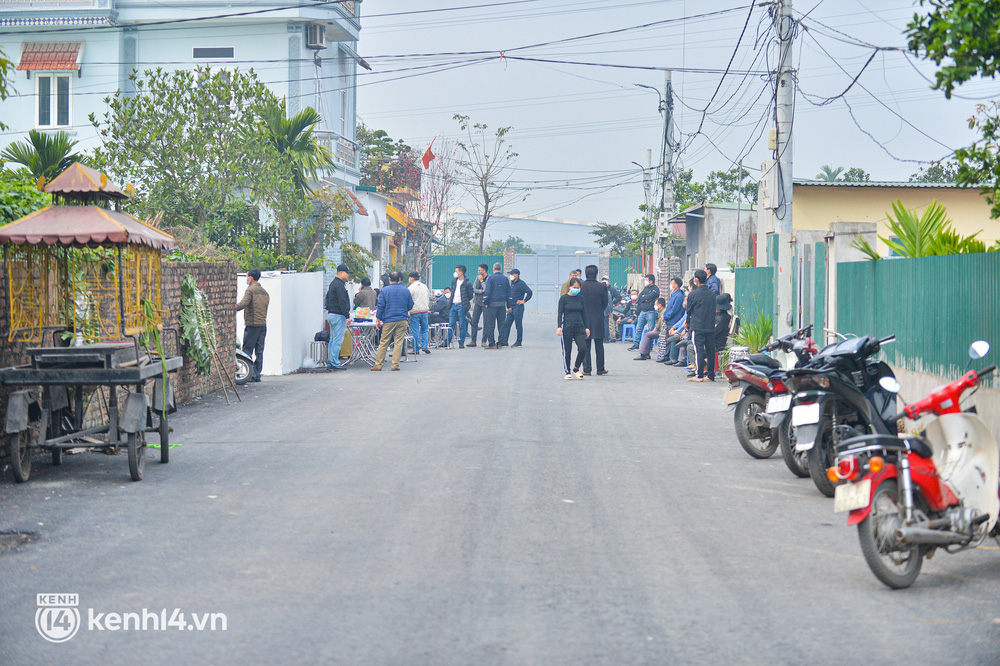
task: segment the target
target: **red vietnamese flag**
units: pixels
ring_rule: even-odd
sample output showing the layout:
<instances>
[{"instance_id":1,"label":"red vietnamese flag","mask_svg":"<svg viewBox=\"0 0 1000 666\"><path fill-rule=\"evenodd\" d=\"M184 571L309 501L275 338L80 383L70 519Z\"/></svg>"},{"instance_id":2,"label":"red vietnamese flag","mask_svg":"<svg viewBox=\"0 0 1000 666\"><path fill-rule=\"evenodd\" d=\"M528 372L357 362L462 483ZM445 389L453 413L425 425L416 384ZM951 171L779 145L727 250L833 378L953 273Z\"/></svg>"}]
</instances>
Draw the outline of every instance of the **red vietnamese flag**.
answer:
<instances>
[{"instance_id":1,"label":"red vietnamese flag","mask_svg":"<svg viewBox=\"0 0 1000 666\"><path fill-rule=\"evenodd\" d=\"M436 139L436 136L432 141L428 148L425 152L422 158L422 164L425 169L429 168L430 162L436 157L431 150L432 145Z\"/></svg>"}]
</instances>

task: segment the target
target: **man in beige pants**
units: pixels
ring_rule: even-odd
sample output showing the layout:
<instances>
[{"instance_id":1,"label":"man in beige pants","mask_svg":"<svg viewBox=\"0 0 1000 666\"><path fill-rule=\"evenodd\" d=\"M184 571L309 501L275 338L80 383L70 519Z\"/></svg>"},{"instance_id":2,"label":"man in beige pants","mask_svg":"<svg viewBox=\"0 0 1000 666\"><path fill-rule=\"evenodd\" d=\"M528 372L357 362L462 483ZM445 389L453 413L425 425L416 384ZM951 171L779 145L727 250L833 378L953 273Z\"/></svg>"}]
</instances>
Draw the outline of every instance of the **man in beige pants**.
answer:
<instances>
[{"instance_id":1,"label":"man in beige pants","mask_svg":"<svg viewBox=\"0 0 1000 666\"><path fill-rule=\"evenodd\" d=\"M370 370L381 371L390 342L394 343L391 370L398 371L401 356L403 351L406 331L409 326L409 311L416 305L409 290L401 284L402 276L400 272L394 270L389 274L390 284L381 289L378 299L376 313L376 326L381 329L381 340L377 351L375 364Z\"/></svg>"}]
</instances>

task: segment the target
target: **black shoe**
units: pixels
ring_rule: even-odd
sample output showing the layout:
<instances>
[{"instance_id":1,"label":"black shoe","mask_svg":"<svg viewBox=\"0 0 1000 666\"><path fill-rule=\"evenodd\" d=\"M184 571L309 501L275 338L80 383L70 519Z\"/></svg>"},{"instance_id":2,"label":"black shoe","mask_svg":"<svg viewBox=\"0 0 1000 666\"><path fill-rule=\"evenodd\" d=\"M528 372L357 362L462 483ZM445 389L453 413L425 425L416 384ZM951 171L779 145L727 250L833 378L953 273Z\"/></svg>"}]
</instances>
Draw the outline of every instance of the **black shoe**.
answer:
<instances>
[{"instance_id":1,"label":"black shoe","mask_svg":"<svg viewBox=\"0 0 1000 666\"><path fill-rule=\"evenodd\" d=\"M425 348L422 349L423 353L428 354L430 354L431 353L429 349L425 347Z\"/></svg>"},{"instance_id":2,"label":"black shoe","mask_svg":"<svg viewBox=\"0 0 1000 666\"><path fill-rule=\"evenodd\" d=\"M459 348L462 349L466 348L465 347L465 344L460 342L459 344Z\"/></svg>"},{"instance_id":3,"label":"black shoe","mask_svg":"<svg viewBox=\"0 0 1000 666\"><path fill-rule=\"evenodd\" d=\"M694 372L690 372L686 374L688 378L695 377L696 375L696 373Z\"/></svg>"},{"instance_id":4,"label":"black shoe","mask_svg":"<svg viewBox=\"0 0 1000 666\"><path fill-rule=\"evenodd\" d=\"M521 347L523 345L520 343L516 343L510 346L513 348Z\"/></svg>"},{"instance_id":5,"label":"black shoe","mask_svg":"<svg viewBox=\"0 0 1000 666\"><path fill-rule=\"evenodd\" d=\"M634 345L630 347L629 346L628 351L632 351L637 350L639 349L638 345Z\"/></svg>"},{"instance_id":6,"label":"black shoe","mask_svg":"<svg viewBox=\"0 0 1000 666\"><path fill-rule=\"evenodd\" d=\"M634 360L641 361L649 360L651 356L643 354L640 354L639 356L634 359Z\"/></svg>"},{"instance_id":7,"label":"black shoe","mask_svg":"<svg viewBox=\"0 0 1000 666\"><path fill-rule=\"evenodd\" d=\"M662 358L664 359L659 359L655 362L659 363L664 364L668 363L669 359L670 358Z\"/></svg>"}]
</instances>

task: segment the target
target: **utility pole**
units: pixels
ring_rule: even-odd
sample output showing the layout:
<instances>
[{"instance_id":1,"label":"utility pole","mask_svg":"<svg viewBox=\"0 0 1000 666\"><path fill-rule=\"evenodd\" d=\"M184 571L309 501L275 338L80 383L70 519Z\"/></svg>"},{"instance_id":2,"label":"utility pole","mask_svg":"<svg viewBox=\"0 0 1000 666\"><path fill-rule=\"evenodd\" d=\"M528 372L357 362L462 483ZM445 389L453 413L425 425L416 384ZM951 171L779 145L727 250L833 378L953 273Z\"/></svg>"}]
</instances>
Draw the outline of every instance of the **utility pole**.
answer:
<instances>
[{"instance_id":1,"label":"utility pole","mask_svg":"<svg viewBox=\"0 0 1000 666\"><path fill-rule=\"evenodd\" d=\"M664 116L664 145L662 170L662 193L660 211L658 217L653 252L655 273L659 266L659 261L664 255L661 245L660 238L674 212L673 173L673 158L671 138L673 131L673 104L671 78L671 73L668 69L664 74L664 96L661 111Z\"/></svg>"},{"instance_id":2,"label":"utility pole","mask_svg":"<svg viewBox=\"0 0 1000 666\"><path fill-rule=\"evenodd\" d=\"M775 216L780 225L775 224L777 243L775 283L776 293L775 303L776 331L779 336L796 328L796 317L793 305L795 301L793 287L793 219L792 210L793 188L793 142L792 138L795 88L792 62L793 42L798 25L792 15L792 0L777 0L777 4L772 8L774 25L779 44L778 68L775 72L775 110L776 130L774 159L777 167L775 194L772 201Z\"/></svg>"}]
</instances>

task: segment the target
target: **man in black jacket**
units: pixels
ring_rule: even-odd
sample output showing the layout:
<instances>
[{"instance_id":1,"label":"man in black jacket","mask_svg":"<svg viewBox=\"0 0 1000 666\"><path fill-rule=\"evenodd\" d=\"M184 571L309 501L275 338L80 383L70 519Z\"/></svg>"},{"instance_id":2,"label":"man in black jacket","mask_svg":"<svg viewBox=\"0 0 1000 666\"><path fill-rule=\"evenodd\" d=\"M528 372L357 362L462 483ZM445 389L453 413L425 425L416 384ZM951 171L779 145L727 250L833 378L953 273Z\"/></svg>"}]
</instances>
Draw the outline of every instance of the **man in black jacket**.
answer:
<instances>
[{"instance_id":1,"label":"man in black jacket","mask_svg":"<svg viewBox=\"0 0 1000 666\"><path fill-rule=\"evenodd\" d=\"M607 320L605 314L609 301L608 287L602 282L597 281L598 267L594 265L590 265L585 268L586 279L581 286L581 296L583 297L587 318L586 324L590 331L583 366L583 376L589 376L593 368L591 356L592 349L596 358L596 371L598 376L609 374L605 367L604 344L604 325Z\"/></svg>"},{"instance_id":2,"label":"man in black jacket","mask_svg":"<svg viewBox=\"0 0 1000 666\"><path fill-rule=\"evenodd\" d=\"M470 326L471 340L471 347L476 347L477 343L478 333L481 327L480 322L484 317L485 306L483 302L483 298L485 291L485 282L489 273L489 268L487 264L479 264L477 277L473 281L473 307Z\"/></svg>"},{"instance_id":3,"label":"man in black jacket","mask_svg":"<svg viewBox=\"0 0 1000 666\"><path fill-rule=\"evenodd\" d=\"M459 264L454 271L451 285L452 299L452 304L449 315L449 324L453 335L459 336L459 347L464 348L467 334L466 315L470 311L473 295L473 289L471 281L466 278L466 266Z\"/></svg>"},{"instance_id":4,"label":"man in black jacket","mask_svg":"<svg viewBox=\"0 0 1000 666\"><path fill-rule=\"evenodd\" d=\"M692 341L695 351L695 372L688 377L688 381L715 381L715 347L714 342L715 326L716 294L706 286L707 272L700 268L694 274L695 288L688 296L687 303L688 322L692 335Z\"/></svg>"},{"instance_id":5,"label":"man in black jacket","mask_svg":"<svg viewBox=\"0 0 1000 666\"><path fill-rule=\"evenodd\" d=\"M521 347L523 336L522 323L525 303L530 300L533 294L531 289L520 277L520 269L514 268L509 271L511 284L507 301L506 316L498 342L499 347L508 346L509 335L512 325L516 325L517 337L513 347Z\"/></svg>"},{"instance_id":6,"label":"man in black jacket","mask_svg":"<svg viewBox=\"0 0 1000 666\"><path fill-rule=\"evenodd\" d=\"M482 346L491 349L502 349L497 343L498 338L498 330L504 319L504 313L510 289L510 281L502 275L502 264L498 262L493 265L493 272L486 281L484 295L485 310L483 338Z\"/></svg>"},{"instance_id":7,"label":"man in black jacket","mask_svg":"<svg viewBox=\"0 0 1000 666\"><path fill-rule=\"evenodd\" d=\"M351 307L345 283L350 277L351 272L347 265L342 264L337 267L336 276L330 284L325 299L325 309L330 328L330 337L328 349L327 367L334 370L343 370L339 357L347 326L351 323Z\"/></svg>"},{"instance_id":8,"label":"man in black jacket","mask_svg":"<svg viewBox=\"0 0 1000 666\"><path fill-rule=\"evenodd\" d=\"M636 322L636 327L635 336L631 350L637 350L643 338L644 329L648 323L651 327L656 319L656 314L654 310L656 299L660 297L660 292L655 283L655 277L652 273L645 276L645 285L639 295L637 306L639 312L639 316Z\"/></svg>"}]
</instances>

